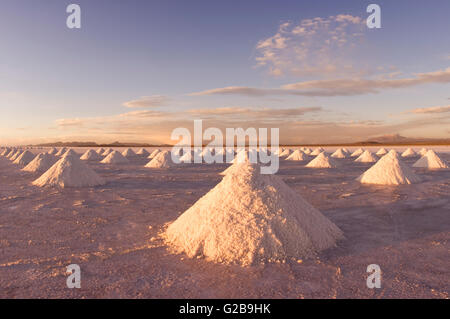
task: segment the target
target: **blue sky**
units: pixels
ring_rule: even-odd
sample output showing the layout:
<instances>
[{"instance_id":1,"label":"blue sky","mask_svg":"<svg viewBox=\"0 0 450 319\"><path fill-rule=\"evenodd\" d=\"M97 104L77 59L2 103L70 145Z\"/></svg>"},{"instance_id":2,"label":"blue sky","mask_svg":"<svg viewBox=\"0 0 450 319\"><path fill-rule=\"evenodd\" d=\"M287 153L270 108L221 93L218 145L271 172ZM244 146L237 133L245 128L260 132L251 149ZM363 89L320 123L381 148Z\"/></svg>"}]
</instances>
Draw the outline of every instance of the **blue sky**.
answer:
<instances>
[{"instance_id":1,"label":"blue sky","mask_svg":"<svg viewBox=\"0 0 450 319\"><path fill-rule=\"evenodd\" d=\"M416 137L449 137L450 111L449 75L450 71L449 1L439 0L429 3L411 0L381 1L150 1L139 0L120 1L3 0L0 14L0 143L33 143L56 140L170 142L170 132L175 126L190 127L194 118L203 118L209 125L221 127L281 127L281 142L348 142L386 134L399 134ZM66 6L71 3L80 4L82 11L82 29L72 31L66 27ZM382 29L365 28L366 6L373 2L381 5ZM307 21L317 18L319 22L313 25ZM344 87L349 79L354 81Z\"/></svg>"}]
</instances>

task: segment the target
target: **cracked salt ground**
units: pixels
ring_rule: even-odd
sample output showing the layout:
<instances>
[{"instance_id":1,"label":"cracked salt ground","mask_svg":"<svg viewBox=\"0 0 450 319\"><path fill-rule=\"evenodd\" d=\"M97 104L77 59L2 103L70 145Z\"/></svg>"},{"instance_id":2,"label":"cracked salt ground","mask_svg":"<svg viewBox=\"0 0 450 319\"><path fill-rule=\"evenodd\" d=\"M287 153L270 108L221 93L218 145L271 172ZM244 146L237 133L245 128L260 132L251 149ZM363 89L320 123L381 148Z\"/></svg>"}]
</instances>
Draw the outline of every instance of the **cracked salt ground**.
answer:
<instances>
[{"instance_id":1,"label":"cracked salt ground","mask_svg":"<svg viewBox=\"0 0 450 319\"><path fill-rule=\"evenodd\" d=\"M0 157L0 297L69 297L204 298L261 298L430 297L449 298L449 252L450 225L449 214L450 172L412 168L423 179L423 183L395 186L362 185L354 180L369 168L370 164L352 162L355 158L337 159L342 165L335 169L323 169L327 173L319 175L318 169L305 168L302 162L281 160L278 176L341 229L346 237L336 247L319 253L315 258L245 267L212 263L200 258L191 259L184 255L172 255L158 236L166 224L173 221L223 179L219 174L229 165L195 165L167 170L149 170L143 167L149 161L145 159L118 166L95 163L87 164L108 183L95 188L67 189L42 188L31 186L31 182L40 176L22 172L7 159ZM80 264L82 271L82 290L65 289L65 267L72 262ZM366 286L366 266L378 262L383 272L382 289L369 290ZM418 158L401 158L410 168ZM436 150L443 159L450 162L450 154ZM72 205L85 200L86 206ZM343 198L339 196L350 193L354 195Z\"/></svg>"}]
</instances>

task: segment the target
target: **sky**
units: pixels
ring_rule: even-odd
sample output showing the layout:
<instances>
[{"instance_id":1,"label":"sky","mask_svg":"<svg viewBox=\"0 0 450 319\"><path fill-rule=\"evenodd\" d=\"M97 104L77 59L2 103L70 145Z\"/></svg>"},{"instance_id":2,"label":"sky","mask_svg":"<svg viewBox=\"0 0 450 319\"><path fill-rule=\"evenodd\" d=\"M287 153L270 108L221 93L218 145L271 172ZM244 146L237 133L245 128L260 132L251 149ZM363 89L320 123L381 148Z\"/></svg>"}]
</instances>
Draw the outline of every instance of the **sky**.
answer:
<instances>
[{"instance_id":1,"label":"sky","mask_svg":"<svg viewBox=\"0 0 450 319\"><path fill-rule=\"evenodd\" d=\"M58 141L69 141L171 143L171 131L178 127L192 128L193 120L202 118L204 127L233 128L280 128L280 142L287 144L356 142L380 136L397 134L418 138L450 138L450 2L446 0L428 2L415 0L344 0L296 1L278 0L215 1L89 0L2 0L0 15L0 145L31 144ZM81 29L68 29L66 7L72 2L81 6ZM368 29L366 7L373 2L381 7L381 29Z\"/></svg>"}]
</instances>

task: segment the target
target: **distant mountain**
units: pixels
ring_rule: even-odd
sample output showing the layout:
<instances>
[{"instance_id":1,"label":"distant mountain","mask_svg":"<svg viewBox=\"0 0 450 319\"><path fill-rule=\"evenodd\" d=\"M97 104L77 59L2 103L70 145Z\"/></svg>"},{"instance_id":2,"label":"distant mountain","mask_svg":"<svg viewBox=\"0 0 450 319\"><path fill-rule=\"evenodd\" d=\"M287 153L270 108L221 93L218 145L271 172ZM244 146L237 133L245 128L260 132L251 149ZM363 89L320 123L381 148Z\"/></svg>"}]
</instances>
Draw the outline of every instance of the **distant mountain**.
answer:
<instances>
[{"instance_id":1,"label":"distant mountain","mask_svg":"<svg viewBox=\"0 0 450 319\"><path fill-rule=\"evenodd\" d=\"M164 144L160 145L156 145L145 143L135 143L131 142L123 143L117 141L112 143L107 143L99 144L95 142L78 142L74 141L76 142L59 142L45 143L36 145L36 146L43 147L153 147L157 146L160 147L169 146L171 145Z\"/></svg>"},{"instance_id":2,"label":"distant mountain","mask_svg":"<svg viewBox=\"0 0 450 319\"><path fill-rule=\"evenodd\" d=\"M359 143L370 144L450 144L450 138L444 139L422 138L410 138L402 136L398 134L392 134L390 135L385 135L377 137L374 137Z\"/></svg>"}]
</instances>

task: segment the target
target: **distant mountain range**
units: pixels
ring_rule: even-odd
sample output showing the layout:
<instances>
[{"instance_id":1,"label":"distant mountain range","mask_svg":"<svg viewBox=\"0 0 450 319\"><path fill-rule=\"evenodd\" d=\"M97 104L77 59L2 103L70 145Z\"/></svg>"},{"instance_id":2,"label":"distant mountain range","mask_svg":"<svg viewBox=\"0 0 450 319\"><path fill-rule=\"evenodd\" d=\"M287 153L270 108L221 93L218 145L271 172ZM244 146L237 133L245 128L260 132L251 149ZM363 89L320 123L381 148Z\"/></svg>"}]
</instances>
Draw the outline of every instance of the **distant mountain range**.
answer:
<instances>
[{"instance_id":1,"label":"distant mountain range","mask_svg":"<svg viewBox=\"0 0 450 319\"><path fill-rule=\"evenodd\" d=\"M45 143L36 145L34 146L45 147L161 147L170 146L172 145L165 144L157 145L145 143L122 143L117 141L112 143L107 143L99 144L95 142L78 142L74 141L76 142L59 142Z\"/></svg>"},{"instance_id":2,"label":"distant mountain range","mask_svg":"<svg viewBox=\"0 0 450 319\"><path fill-rule=\"evenodd\" d=\"M371 138L368 140L359 143L376 144L389 144L393 145L398 144L402 145L407 144L415 144L419 145L424 144L429 144L446 145L450 144L450 138L444 139L422 138L410 138L402 136L398 134L394 134L390 135L385 135L377 137Z\"/></svg>"},{"instance_id":3,"label":"distant mountain range","mask_svg":"<svg viewBox=\"0 0 450 319\"><path fill-rule=\"evenodd\" d=\"M410 138L402 136L398 134L394 134L390 135L385 135L371 138L367 140L353 143L336 143L314 144L298 144L300 146L333 146L337 145L358 146L383 145L450 145L450 138L444 139L420 138ZM124 143L116 141L117 142L106 144L99 144L95 142L78 142L58 142L39 144L34 146L45 147L170 147L170 144L160 144L160 145L144 143L138 143L128 142ZM288 144L291 146L296 146L297 144Z\"/></svg>"}]
</instances>

